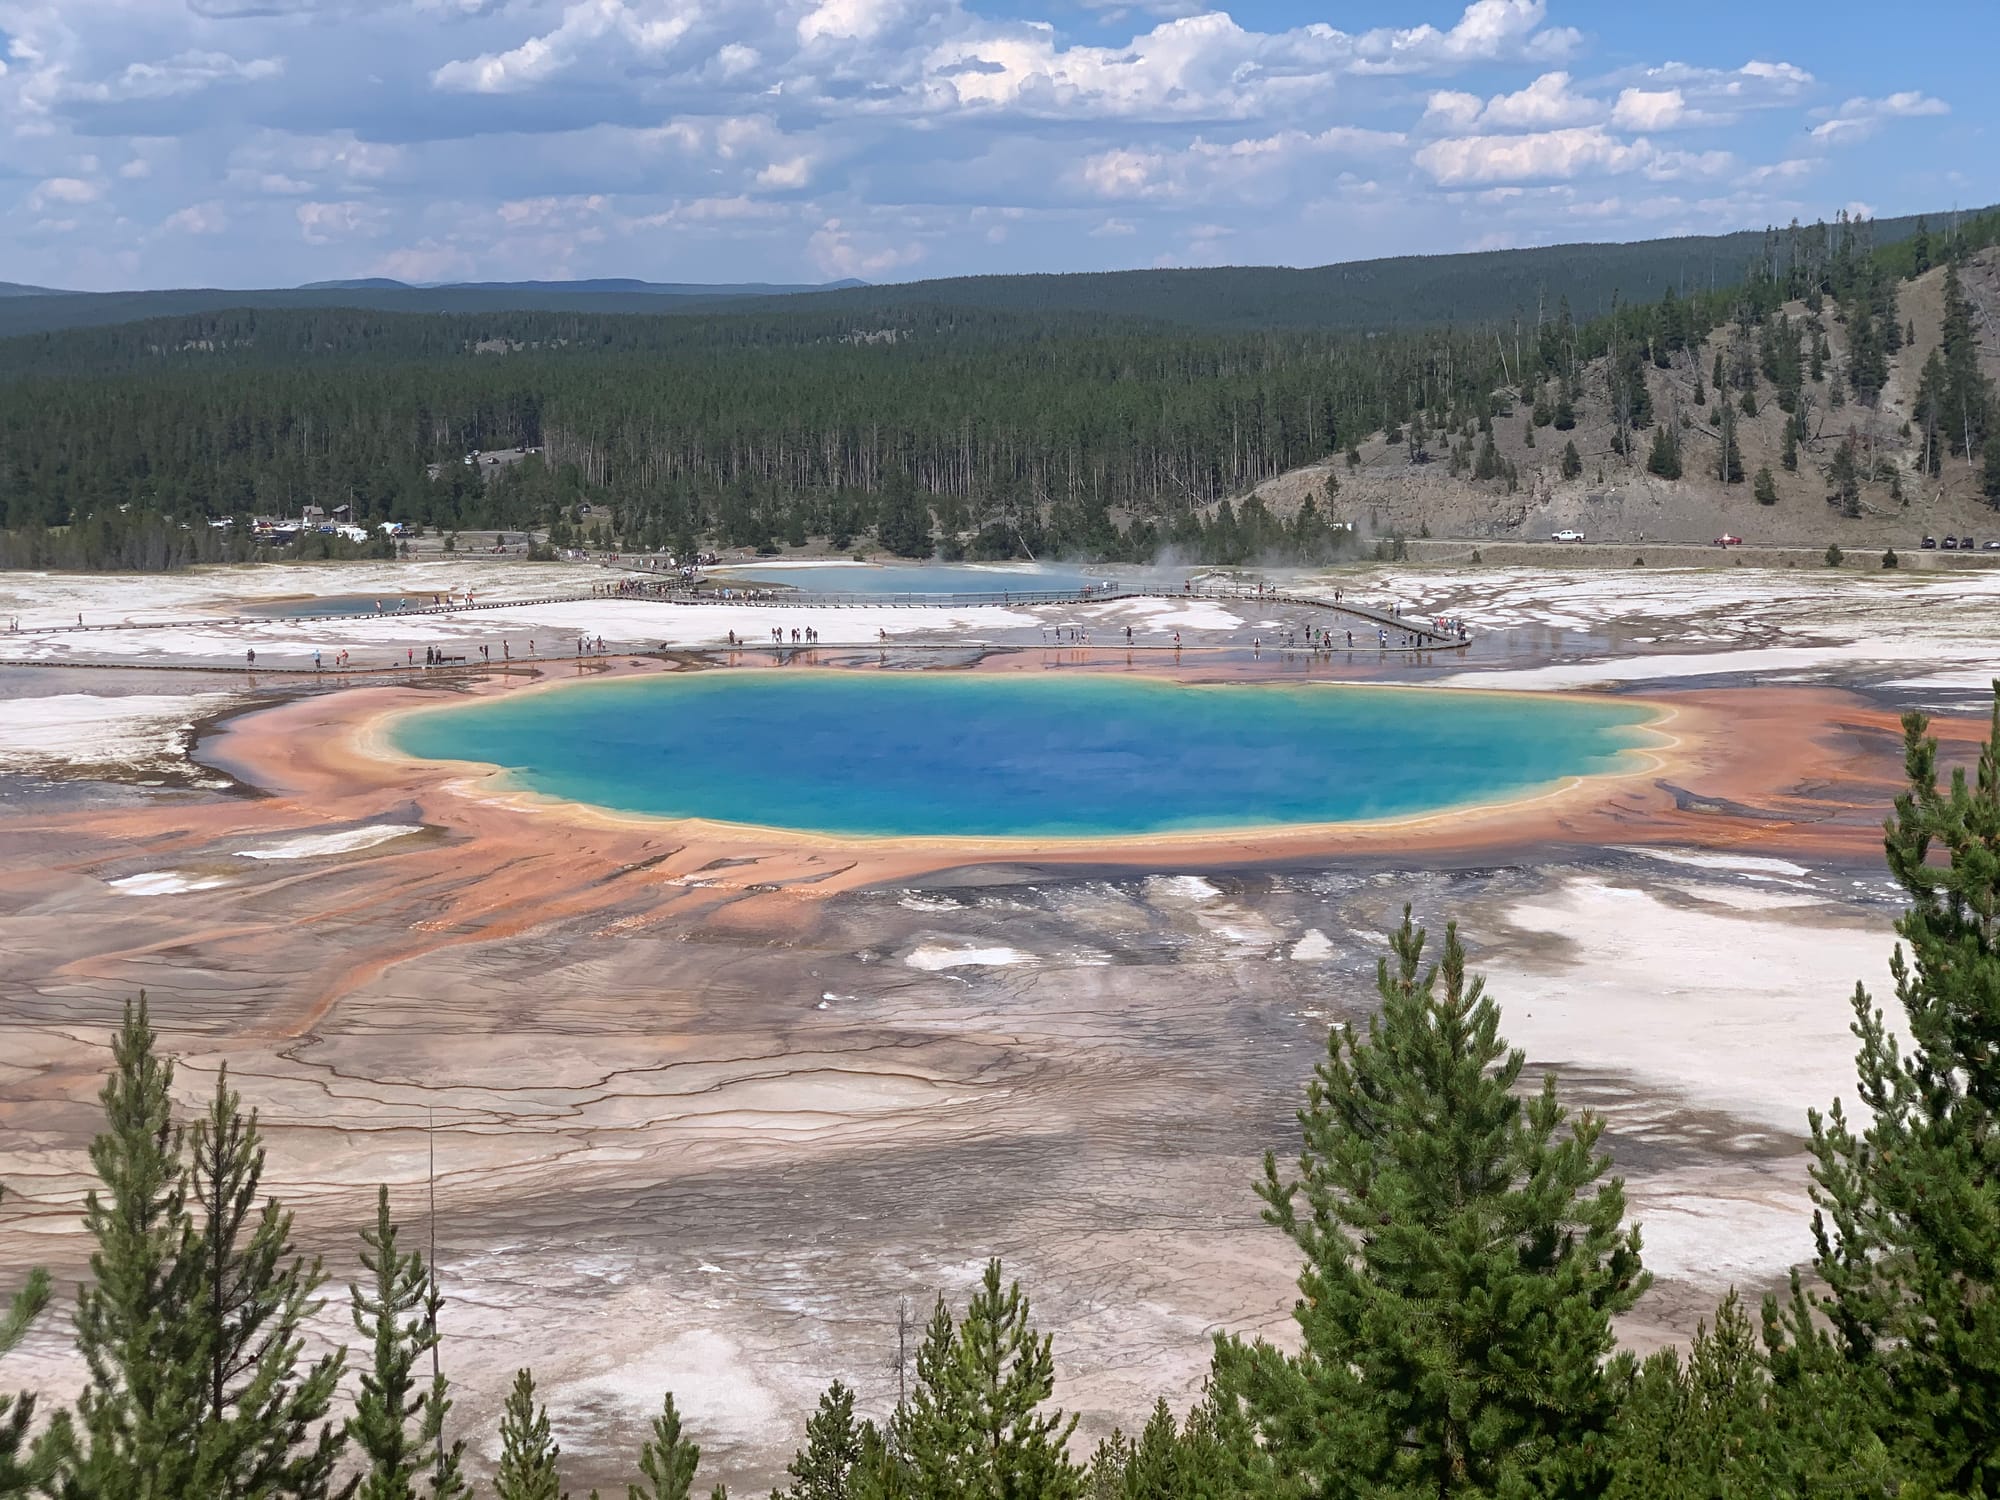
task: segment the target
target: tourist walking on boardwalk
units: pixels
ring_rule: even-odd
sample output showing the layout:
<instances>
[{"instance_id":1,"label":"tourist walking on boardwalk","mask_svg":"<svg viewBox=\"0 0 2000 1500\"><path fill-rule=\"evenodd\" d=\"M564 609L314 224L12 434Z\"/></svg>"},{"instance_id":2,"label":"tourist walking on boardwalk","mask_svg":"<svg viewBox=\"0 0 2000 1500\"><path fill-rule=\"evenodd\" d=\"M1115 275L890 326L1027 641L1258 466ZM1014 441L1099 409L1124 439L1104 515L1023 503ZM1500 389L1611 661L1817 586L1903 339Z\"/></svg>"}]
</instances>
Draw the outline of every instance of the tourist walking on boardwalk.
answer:
<instances>
[{"instance_id":1,"label":"tourist walking on boardwalk","mask_svg":"<svg viewBox=\"0 0 2000 1500\"><path fill-rule=\"evenodd\" d=\"M254 648L246 651L246 661L248 666L254 668L256 659Z\"/></svg>"}]
</instances>

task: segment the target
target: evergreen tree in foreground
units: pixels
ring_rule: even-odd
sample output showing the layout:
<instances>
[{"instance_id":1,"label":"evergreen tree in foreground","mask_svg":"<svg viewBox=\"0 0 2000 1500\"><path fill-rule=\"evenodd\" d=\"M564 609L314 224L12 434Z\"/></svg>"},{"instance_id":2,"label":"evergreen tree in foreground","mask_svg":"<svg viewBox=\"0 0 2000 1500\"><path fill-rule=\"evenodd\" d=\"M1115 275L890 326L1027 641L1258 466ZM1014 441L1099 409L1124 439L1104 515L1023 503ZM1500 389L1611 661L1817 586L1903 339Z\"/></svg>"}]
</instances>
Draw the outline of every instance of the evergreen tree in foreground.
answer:
<instances>
[{"instance_id":1,"label":"evergreen tree in foreground","mask_svg":"<svg viewBox=\"0 0 2000 1500\"><path fill-rule=\"evenodd\" d=\"M628 1486L628 1500L687 1500L699 1462L700 1448L682 1435L680 1417L671 1392L664 1396L662 1413L653 1419L651 1434L641 1451L638 1466L646 1484Z\"/></svg>"},{"instance_id":2,"label":"evergreen tree in foreground","mask_svg":"<svg viewBox=\"0 0 2000 1500\"><path fill-rule=\"evenodd\" d=\"M1136 1442L1117 1432L1100 1444L1093 1457L1088 1476L1090 1500L1219 1500L1236 1493L1237 1468L1216 1430L1213 1401L1195 1406L1179 1429L1164 1398L1159 1400Z\"/></svg>"},{"instance_id":3,"label":"evergreen tree in foreground","mask_svg":"<svg viewBox=\"0 0 2000 1500\"><path fill-rule=\"evenodd\" d=\"M442 1303L421 1252L398 1249L399 1230L390 1217L387 1187L379 1188L376 1223L362 1232L362 1268L372 1279L367 1291L350 1284L351 1313L356 1330L370 1342L371 1364L361 1372L359 1395L344 1428L365 1462L357 1500L415 1500L420 1492L436 1500L459 1500L470 1492L461 1475L463 1441L444 1445L444 1423L451 1406L446 1379L438 1373L420 1395L417 1363L439 1345L438 1313Z\"/></svg>"},{"instance_id":4,"label":"evergreen tree in foreground","mask_svg":"<svg viewBox=\"0 0 2000 1500\"><path fill-rule=\"evenodd\" d=\"M78 1345L90 1373L73 1421L65 1413L51 1428L49 1445L63 1496L189 1500L316 1500L330 1493L341 1440L326 1418L335 1391L342 1357L328 1354L300 1374L301 1326L313 1308L319 1270L291 1257L290 1216L273 1201L255 1210L264 1157L254 1114L246 1118L224 1075L191 1144L172 1116L172 1063L159 1055L142 993L113 1042L114 1070L101 1094L106 1122L90 1151L103 1190L86 1199L86 1224L98 1244L76 1317Z\"/></svg>"},{"instance_id":5,"label":"evergreen tree in foreground","mask_svg":"<svg viewBox=\"0 0 2000 1500\"><path fill-rule=\"evenodd\" d=\"M502 1411L501 1430L502 1453L494 1482L495 1500L568 1500L561 1488L558 1467L560 1447L553 1441L547 1411L536 1404L534 1377L529 1369L518 1371Z\"/></svg>"},{"instance_id":6,"label":"evergreen tree in foreground","mask_svg":"<svg viewBox=\"0 0 2000 1500\"><path fill-rule=\"evenodd\" d=\"M28 1494L32 1486L46 1476L38 1455L23 1456L28 1449L27 1434L33 1419L35 1396L24 1391L17 1395L0 1394L0 1500ZM0 1357L12 1350L48 1304L52 1294L48 1272L36 1267L0 1313Z\"/></svg>"},{"instance_id":7,"label":"evergreen tree in foreground","mask_svg":"<svg viewBox=\"0 0 2000 1500\"><path fill-rule=\"evenodd\" d=\"M314 1497L328 1495L343 1442L337 1428L327 1421L345 1352L328 1353L300 1372L303 1323L319 1305L315 1295L324 1278L319 1263L295 1258L291 1241L292 1214L272 1198L257 1206L265 1155L255 1111L245 1115L223 1069L207 1114L196 1124L190 1153L189 1192L195 1235L185 1256L196 1296L189 1312L200 1354L201 1394L197 1450L202 1493L218 1497Z\"/></svg>"},{"instance_id":8,"label":"evergreen tree in foreground","mask_svg":"<svg viewBox=\"0 0 2000 1500\"><path fill-rule=\"evenodd\" d=\"M1312 1497L1381 1494L1560 1496L1591 1494L1603 1483L1605 1436L1629 1373L1629 1359L1612 1360L1611 1318L1632 1306L1645 1287L1637 1230L1624 1230L1622 1182L1602 1179L1610 1161L1596 1149L1602 1125L1589 1114L1570 1120L1550 1080L1527 1100L1512 1093L1525 1059L1499 1038L1499 1008L1467 974L1455 928L1448 930L1441 964L1423 966L1424 935L1406 914L1377 977L1382 1006L1363 1038L1336 1028L1299 1114L1304 1146L1292 1177L1266 1156L1264 1218L1295 1240L1305 1257L1294 1314L1303 1337L1300 1353L1219 1338L1216 1385L1242 1409L1259 1442L1248 1459L1279 1492Z\"/></svg>"},{"instance_id":9,"label":"evergreen tree in foreground","mask_svg":"<svg viewBox=\"0 0 2000 1500\"><path fill-rule=\"evenodd\" d=\"M1028 1301L1017 1283L1002 1286L1000 1262L990 1261L959 1326L940 1297L918 1354L916 1387L909 1401L892 1416L881 1455L864 1454L858 1491L867 1496L960 1497L964 1500L1069 1500L1082 1494L1083 1476L1065 1452L1078 1418L1042 1409L1054 1387L1051 1339L1033 1331Z\"/></svg>"},{"instance_id":10,"label":"evergreen tree in foreground","mask_svg":"<svg viewBox=\"0 0 2000 1500\"><path fill-rule=\"evenodd\" d=\"M174 1121L170 1093L174 1065L158 1054L144 994L128 1006L112 1045L114 1068L100 1095L106 1122L89 1151L101 1187L86 1198L85 1223L96 1244L76 1312L77 1347L88 1368L88 1382L78 1401L73 1428L64 1413L52 1436L65 1497L183 1496L194 1493L196 1435L200 1418L203 1351L187 1309L196 1292L185 1251L193 1233L186 1206L183 1132Z\"/></svg>"},{"instance_id":11,"label":"evergreen tree in foreground","mask_svg":"<svg viewBox=\"0 0 2000 1500\"><path fill-rule=\"evenodd\" d=\"M854 1493L854 1472L863 1455L863 1434L854 1421L854 1392L837 1379L822 1395L816 1412L807 1424L805 1445L788 1464L791 1486L776 1492L775 1500L848 1500Z\"/></svg>"},{"instance_id":12,"label":"evergreen tree in foreground","mask_svg":"<svg viewBox=\"0 0 2000 1500\"><path fill-rule=\"evenodd\" d=\"M1611 1449L1614 1475L1604 1500L1753 1500L1788 1493L1771 1406L1771 1387L1753 1326L1733 1290L1719 1307L1713 1329L1699 1328L1684 1363L1673 1349L1647 1359L1619 1414Z\"/></svg>"},{"instance_id":13,"label":"evergreen tree in foreground","mask_svg":"<svg viewBox=\"0 0 2000 1500\"><path fill-rule=\"evenodd\" d=\"M1961 768L1940 786L1936 741L1919 713L1904 716L1907 784L1885 829L1889 868L1912 904L1896 926L1902 941L1891 961L1907 1050L1861 985L1853 995L1859 1096L1872 1118L1852 1125L1838 1100L1826 1116L1813 1113L1815 1270L1829 1290L1817 1303L1829 1320L1850 1381L1868 1391L1879 1407L1878 1430L1892 1455L1920 1482L1960 1495L2000 1493L2000 684L1996 684L1991 733L1970 780ZM1813 1353L1813 1330L1799 1318L1791 1333L1806 1357Z\"/></svg>"}]
</instances>

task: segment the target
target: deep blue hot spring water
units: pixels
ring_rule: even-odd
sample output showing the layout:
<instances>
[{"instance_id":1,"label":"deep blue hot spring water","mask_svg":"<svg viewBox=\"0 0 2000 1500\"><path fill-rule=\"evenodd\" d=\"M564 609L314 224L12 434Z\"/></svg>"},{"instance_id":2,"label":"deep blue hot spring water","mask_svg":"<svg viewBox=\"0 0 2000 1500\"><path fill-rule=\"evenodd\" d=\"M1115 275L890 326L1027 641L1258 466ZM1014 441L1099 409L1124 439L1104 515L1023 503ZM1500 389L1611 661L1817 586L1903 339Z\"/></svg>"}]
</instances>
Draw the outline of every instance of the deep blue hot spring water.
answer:
<instances>
[{"instance_id":1,"label":"deep blue hot spring water","mask_svg":"<svg viewBox=\"0 0 2000 1500\"><path fill-rule=\"evenodd\" d=\"M1621 769L1647 736L1645 705L1527 695L1346 685L1185 685L1138 677L1050 677L976 674L749 670L602 681L416 712L396 722L392 737L402 751L427 759L493 763L528 791L628 812L857 835L1083 837L1349 821L1417 814L1520 795L1573 776Z\"/></svg>"}]
</instances>

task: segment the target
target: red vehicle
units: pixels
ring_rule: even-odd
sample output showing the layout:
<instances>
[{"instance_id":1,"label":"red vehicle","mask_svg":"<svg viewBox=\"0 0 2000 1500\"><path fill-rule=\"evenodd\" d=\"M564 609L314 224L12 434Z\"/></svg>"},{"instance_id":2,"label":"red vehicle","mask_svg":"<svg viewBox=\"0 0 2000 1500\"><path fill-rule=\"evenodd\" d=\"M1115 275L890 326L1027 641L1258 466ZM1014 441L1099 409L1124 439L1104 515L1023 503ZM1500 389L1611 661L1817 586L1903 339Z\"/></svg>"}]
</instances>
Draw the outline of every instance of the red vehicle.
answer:
<instances>
[{"instance_id":1,"label":"red vehicle","mask_svg":"<svg viewBox=\"0 0 2000 1500\"><path fill-rule=\"evenodd\" d=\"M1724 547L1739 546L1743 544L1743 539L1739 536L1726 533L1715 539L1715 546Z\"/></svg>"}]
</instances>

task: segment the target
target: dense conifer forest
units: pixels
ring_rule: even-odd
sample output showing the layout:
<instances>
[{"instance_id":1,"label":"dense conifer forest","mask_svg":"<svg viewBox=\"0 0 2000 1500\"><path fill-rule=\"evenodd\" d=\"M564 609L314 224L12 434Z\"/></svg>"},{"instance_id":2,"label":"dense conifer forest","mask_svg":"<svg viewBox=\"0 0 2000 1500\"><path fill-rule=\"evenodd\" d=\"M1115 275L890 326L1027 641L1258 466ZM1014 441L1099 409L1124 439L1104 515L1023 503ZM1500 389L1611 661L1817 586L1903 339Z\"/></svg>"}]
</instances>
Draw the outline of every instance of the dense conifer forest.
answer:
<instances>
[{"instance_id":1,"label":"dense conifer forest","mask_svg":"<svg viewBox=\"0 0 2000 1500\"><path fill-rule=\"evenodd\" d=\"M1760 375L1796 415L1806 370L1826 358L1824 317L1847 319L1845 386L1868 403L1903 335L1895 304L1898 280L1995 242L2000 213L1882 243L1865 219L1763 234L1734 285L1682 295L1677 288L1582 319L1562 294L1496 321L1351 331L1286 326L1244 331L1088 310L954 305L928 286L815 294L728 312L651 316L545 311L403 314L354 309L227 309L108 328L76 328L0 341L0 566L162 567L229 554L229 541L195 536L204 520L349 506L356 520L569 532L583 504L609 504L622 546L685 552L703 543L772 549L819 539L842 551L860 538L905 555L1151 557L1166 545L1219 562L1271 552L1323 558L1342 546L1334 498L1282 523L1257 508L1206 510L1280 473L1345 451L1372 433L1407 434L1411 462L1429 461L1434 441L1455 474L1510 489L1517 477L1492 449L1492 419L1524 403L1535 425L1568 430L1585 400L1609 403L1614 448L1673 478L1680 435L1654 427L1644 366L1668 367L1733 321L1737 356L1713 381L1745 394ZM1995 424L1968 340L1945 350L1924 408L1941 450L1976 452ZM473 450L539 449L489 476L461 461ZM1211 294L1228 304L1235 273L1215 272ZM1803 300L1803 324L1779 311Z\"/></svg>"},{"instance_id":2,"label":"dense conifer forest","mask_svg":"<svg viewBox=\"0 0 2000 1500\"><path fill-rule=\"evenodd\" d=\"M1814 1259L1754 1317L1731 1291L1689 1348L1639 1359L1618 1349L1612 1322L1647 1295L1643 1227L1626 1222L1623 1192L1594 1116L1569 1112L1552 1077L1533 1087L1453 929L1436 954L1406 915L1378 969L1379 1009L1363 1034L1336 1026L1306 1088L1296 1142L1267 1156L1258 1192L1267 1224L1298 1252L1297 1349L1218 1335L1203 1393L1186 1414L1159 1402L1087 1457L1071 1447L1076 1421L1051 1406L1058 1352L1034 1327L1029 1296L992 1261L962 1308L939 1296L894 1408L869 1416L836 1372L802 1434L782 1500L1081 1500L1085 1497L1506 1497L1517 1500L1991 1496L2000 1485L2000 976L2000 692L1976 773L1942 781L1923 716L1905 717L1908 784L1886 828L1887 867L1908 901L1897 927L1895 1031L1864 988L1853 995L1858 1110L1811 1114ZM308 1357L302 1332L324 1293L324 1270L294 1250L292 1216L263 1190L260 1126L223 1074L199 1119L176 1116L172 1068L140 997L115 1038L84 1221L96 1249L73 1306L73 1336L89 1378L72 1406L0 1398L0 1496L412 1500L478 1493L467 1437L451 1414L449 1311L383 1189L352 1264L350 1348ZM504 1407L491 1491L502 1500L558 1500L564 1413L548 1411L523 1368ZM699 1439L668 1392L634 1463L630 1500L685 1500L700 1476ZM35 1273L0 1320L0 1355L50 1312L51 1280Z\"/></svg>"}]
</instances>

